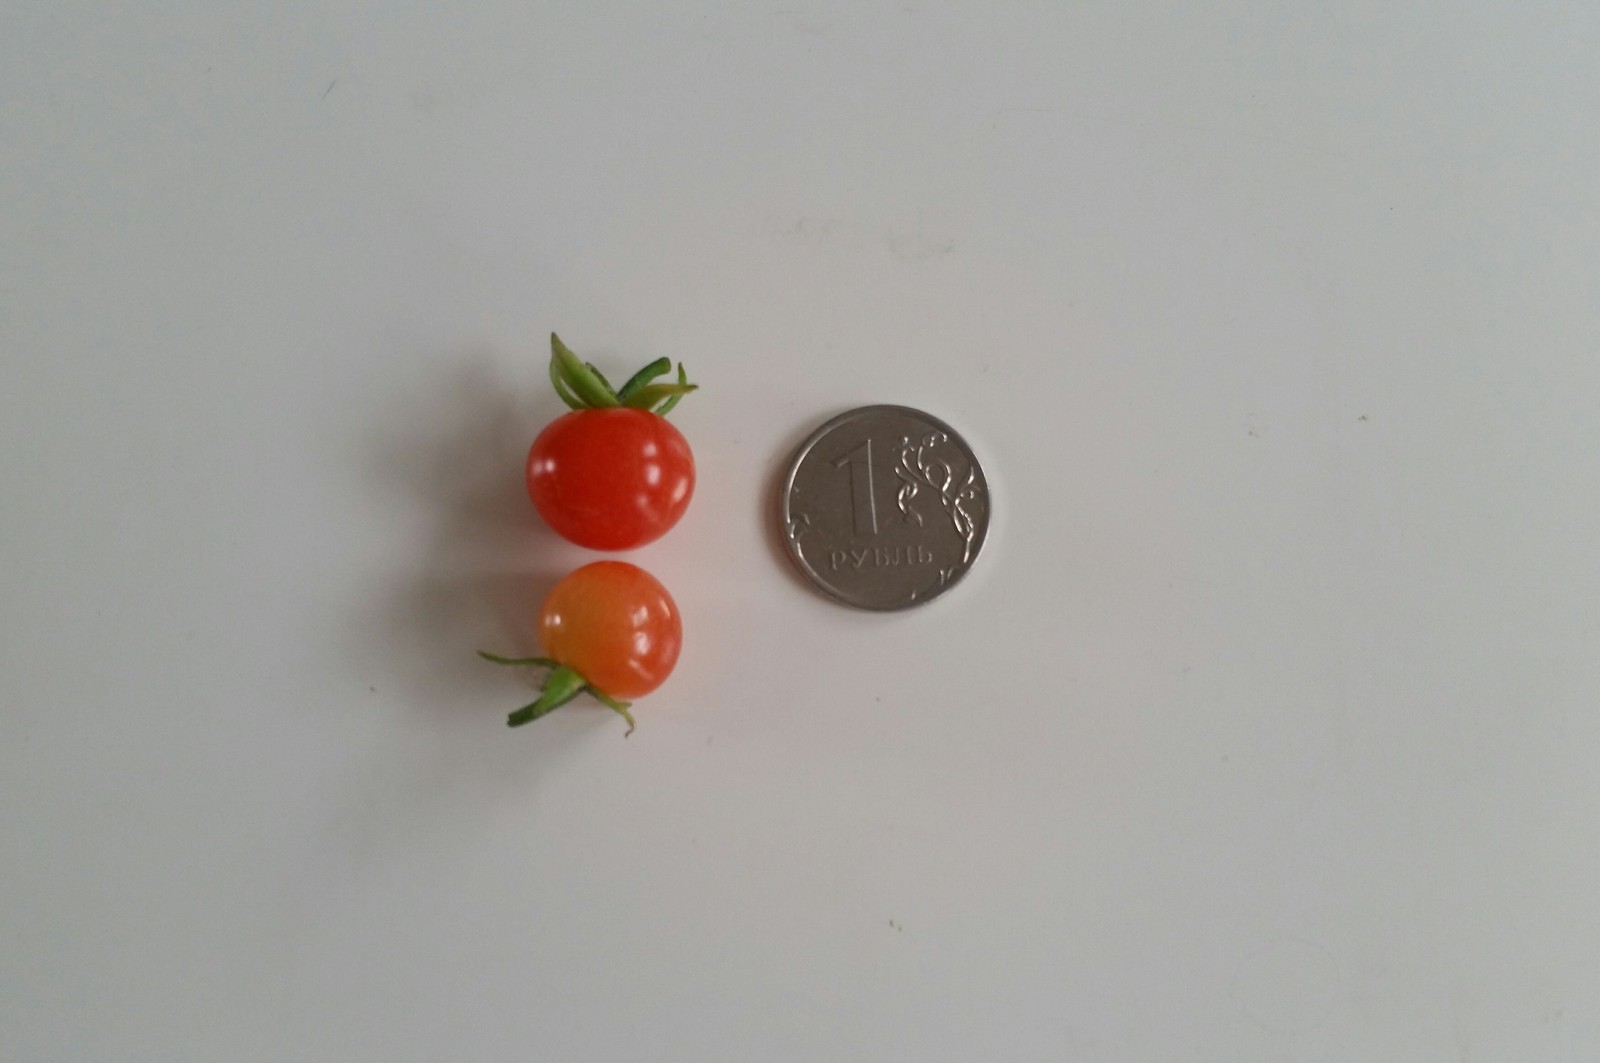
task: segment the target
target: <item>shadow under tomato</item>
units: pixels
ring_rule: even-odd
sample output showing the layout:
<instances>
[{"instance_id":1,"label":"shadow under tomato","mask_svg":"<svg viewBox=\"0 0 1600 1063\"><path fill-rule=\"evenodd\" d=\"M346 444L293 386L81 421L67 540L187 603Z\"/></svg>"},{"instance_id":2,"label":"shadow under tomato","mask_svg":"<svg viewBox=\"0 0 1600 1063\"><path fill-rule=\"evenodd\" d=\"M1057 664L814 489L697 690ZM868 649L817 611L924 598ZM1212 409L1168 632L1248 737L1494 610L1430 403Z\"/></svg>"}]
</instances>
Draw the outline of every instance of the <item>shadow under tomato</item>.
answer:
<instances>
[{"instance_id":1,"label":"shadow under tomato","mask_svg":"<svg viewBox=\"0 0 1600 1063\"><path fill-rule=\"evenodd\" d=\"M377 631L384 641L377 658L398 671L407 702L426 711L449 716L477 708L483 694L506 686L508 676L475 656L478 649L521 655L536 653L534 624L541 601L558 579L577 563L576 549L558 538L538 519L524 491L522 468L528 446L541 423L560 412L553 396L546 404L523 401L522 394L534 391L532 380L513 382L502 379L495 359L483 354L453 361L421 402L413 402L388 425L376 463L378 472L400 489L405 508L396 515L425 529L414 564L398 565L399 577L377 603Z\"/></svg>"},{"instance_id":2,"label":"shadow under tomato","mask_svg":"<svg viewBox=\"0 0 1600 1063\"><path fill-rule=\"evenodd\" d=\"M285 888L314 898L419 858L474 844L473 824L491 822L500 810L525 808L583 747L610 740L622 747L622 727L610 709L576 703L529 728L507 729L506 715L537 697L538 671L498 667L477 657L478 649L518 656L537 653L535 629L539 607L555 581L590 557L543 526L526 496L522 472L527 449L541 424L562 411L536 371L511 376L499 367L512 361L481 350L436 357L401 383L390 381L361 411L361 433L351 460L365 500L387 524L362 567L370 575L364 595L351 601L327 647L346 667L350 693L338 706L370 717L340 722L334 733L352 738L321 800L321 823L307 837L302 860Z\"/></svg>"}]
</instances>

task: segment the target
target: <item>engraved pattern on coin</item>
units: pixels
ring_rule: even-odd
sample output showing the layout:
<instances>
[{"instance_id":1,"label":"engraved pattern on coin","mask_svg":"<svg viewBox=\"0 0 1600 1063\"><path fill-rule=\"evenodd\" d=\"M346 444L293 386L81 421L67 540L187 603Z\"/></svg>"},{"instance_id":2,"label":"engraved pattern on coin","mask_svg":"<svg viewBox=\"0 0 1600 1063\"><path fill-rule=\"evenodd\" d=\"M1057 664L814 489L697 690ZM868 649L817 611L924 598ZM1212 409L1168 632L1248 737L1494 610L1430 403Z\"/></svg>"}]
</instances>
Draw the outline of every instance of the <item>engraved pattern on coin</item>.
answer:
<instances>
[{"instance_id":1,"label":"engraved pattern on coin","mask_svg":"<svg viewBox=\"0 0 1600 1063\"><path fill-rule=\"evenodd\" d=\"M974 485L977 469L976 461L968 454L966 461L967 472L961 483L953 487L956 475L949 462L938 456L935 449L948 442L948 436L942 432L929 433L918 445L908 437L902 437L900 444L900 464L896 471L909 473L908 483L911 494L905 494L906 488L902 488L901 509L922 525L922 515L909 506L921 482L935 491L963 541L962 564L971 562L976 525L968 506L976 501L979 491Z\"/></svg>"},{"instance_id":2,"label":"engraved pattern on coin","mask_svg":"<svg viewBox=\"0 0 1600 1063\"><path fill-rule=\"evenodd\" d=\"M823 592L845 604L872 610L898 610L930 600L958 581L977 557L987 530L990 497L982 468L963 439L948 426L921 411L899 406L870 406L851 411L827 422L800 448L788 470L781 499L785 546L804 575Z\"/></svg>"}]
</instances>

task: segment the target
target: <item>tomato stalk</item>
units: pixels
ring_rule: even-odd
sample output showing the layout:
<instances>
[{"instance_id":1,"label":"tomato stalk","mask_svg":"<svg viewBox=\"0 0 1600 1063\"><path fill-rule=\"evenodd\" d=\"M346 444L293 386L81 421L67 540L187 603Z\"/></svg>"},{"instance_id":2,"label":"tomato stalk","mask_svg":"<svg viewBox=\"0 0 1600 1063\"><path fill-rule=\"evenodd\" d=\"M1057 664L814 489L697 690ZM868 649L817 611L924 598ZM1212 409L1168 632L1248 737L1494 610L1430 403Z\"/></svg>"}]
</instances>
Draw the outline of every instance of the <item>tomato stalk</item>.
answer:
<instances>
[{"instance_id":1,"label":"tomato stalk","mask_svg":"<svg viewBox=\"0 0 1600 1063\"><path fill-rule=\"evenodd\" d=\"M480 657L493 663L508 666L534 666L548 668L539 699L508 715L508 727L518 727L531 722L561 707L586 692L623 717L628 722L628 730L624 735L631 735L636 725L630 711L631 703L614 698L592 685L576 670L545 657L510 658L478 650Z\"/></svg>"},{"instance_id":2,"label":"tomato stalk","mask_svg":"<svg viewBox=\"0 0 1600 1063\"><path fill-rule=\"evenodd\" d=\"M552 385L563 402L574 410L624 407L649 411L665 417L684 396L698 387L689 383L682 362L677 365L677 383L651 383L672 370L672 361L666 357L660 358L639 370L619 389L614 389L598 369L583 361L564 344L556 334L551 333L552 356L549 369Z\"/></svg>"}]
</instances>

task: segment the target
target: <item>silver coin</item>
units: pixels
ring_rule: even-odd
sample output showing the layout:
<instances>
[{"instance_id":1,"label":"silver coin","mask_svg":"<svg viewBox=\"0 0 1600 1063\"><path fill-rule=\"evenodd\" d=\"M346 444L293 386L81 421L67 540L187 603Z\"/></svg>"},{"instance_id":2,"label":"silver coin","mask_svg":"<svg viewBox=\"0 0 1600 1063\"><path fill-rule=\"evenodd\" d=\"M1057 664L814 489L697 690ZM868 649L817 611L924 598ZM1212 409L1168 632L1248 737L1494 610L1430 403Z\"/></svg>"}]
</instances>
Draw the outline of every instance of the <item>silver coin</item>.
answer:
<instances>
[{"instance_id":1,"label":"silver coin","mask_svg":"<svg viewBox=\"0 0 1600 1063\"><path fill-rule=\"evenodd\" d=\"M965 440L945 423L919 410L893 405L874 405L853 410L827 421L800 447L789 468L781 492L781 522L787 548L802 573L824 593L844 604L868 610L902 610L929 601L957 583L975 561L985 541L991 500L982 468Z\"/></svg>"}]
</instances>

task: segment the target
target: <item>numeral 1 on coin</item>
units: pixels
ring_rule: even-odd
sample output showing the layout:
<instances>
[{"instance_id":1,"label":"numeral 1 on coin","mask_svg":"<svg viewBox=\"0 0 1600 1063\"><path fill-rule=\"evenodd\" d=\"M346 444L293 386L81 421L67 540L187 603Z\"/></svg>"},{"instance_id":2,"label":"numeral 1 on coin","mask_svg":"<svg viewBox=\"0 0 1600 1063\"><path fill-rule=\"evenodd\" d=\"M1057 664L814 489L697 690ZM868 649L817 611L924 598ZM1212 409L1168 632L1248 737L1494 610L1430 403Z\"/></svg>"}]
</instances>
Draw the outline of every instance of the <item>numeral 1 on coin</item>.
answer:
<instances>
[{"instance_id":1,"label":"numeral 1 on coin","mask_svg":"<svg viewBox=\"0 0 1600 1063\"><path fill-rule=\"evenodd\" d=\"M876 535L877 529L872 472L872 442L869 436L858 446L833 460L832 465L836 468L848 465L850 481L854 530L857 534Z\"/></svg>"}]
</instances>

